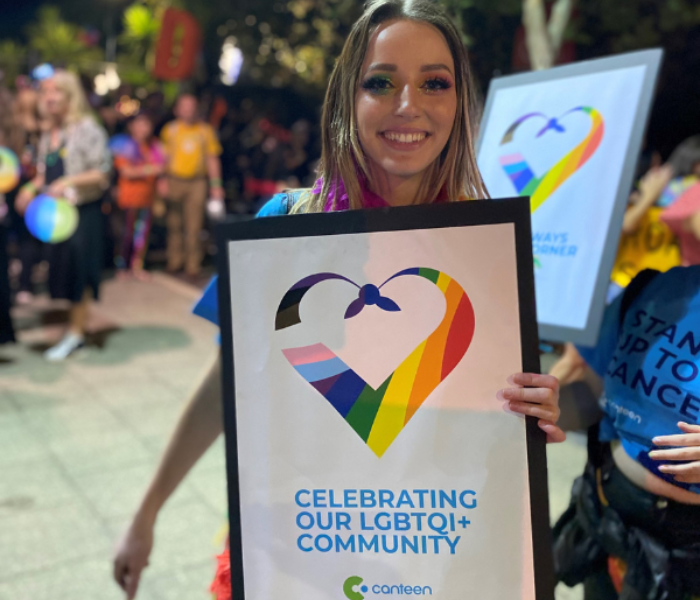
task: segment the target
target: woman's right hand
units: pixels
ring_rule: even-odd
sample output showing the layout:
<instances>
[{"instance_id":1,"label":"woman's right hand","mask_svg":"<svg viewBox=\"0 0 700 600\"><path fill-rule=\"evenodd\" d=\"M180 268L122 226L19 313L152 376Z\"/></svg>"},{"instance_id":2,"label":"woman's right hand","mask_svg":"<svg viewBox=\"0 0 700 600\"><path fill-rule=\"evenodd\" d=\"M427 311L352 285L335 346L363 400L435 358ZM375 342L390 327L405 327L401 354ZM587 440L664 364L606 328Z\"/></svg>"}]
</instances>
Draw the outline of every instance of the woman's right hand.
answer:
<instances>
[{"instance_id":1,"label":"woman's right hand","mask_svg":"<svg viewBox=\"0 0 700 600\"><path fill-rule=\"evenodd\" d=\"M153 547L154 521L143 517L137 514L133 521L118 544L114 555L114 579L125 592L128 600L133 600L137 592L142 571L149 563L149 557Z\"/></svg>"}]
</instances>

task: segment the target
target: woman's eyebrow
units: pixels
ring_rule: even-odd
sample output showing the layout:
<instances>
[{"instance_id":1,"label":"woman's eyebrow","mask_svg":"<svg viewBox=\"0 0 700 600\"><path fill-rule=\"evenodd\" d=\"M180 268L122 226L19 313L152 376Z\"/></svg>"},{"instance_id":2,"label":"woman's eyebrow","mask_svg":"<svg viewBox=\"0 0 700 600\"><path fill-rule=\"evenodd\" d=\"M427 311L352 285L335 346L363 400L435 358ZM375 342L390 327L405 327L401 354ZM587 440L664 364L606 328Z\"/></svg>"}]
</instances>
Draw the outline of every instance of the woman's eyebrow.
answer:
<instances>
[{"instance_id":1,"label":"woman's eyebrow","mask_svg":"<svg viewBox=\"0 0 700 600\"><path fill-rule=\"evenodd\" d=\"M394 72L398 70L396 64L384 63L376 63L370 65L366 72L377 71L383 71ZM442 63L437 63L435 64L429 64L421 66L420 71L424 72L440 70L445 70L452 74L452 70L446 65Z\"/></svg>"},{"instance_id":2,"label":"woman's eyebrow","mask_svg":"<svg viewBox=\"0 0 700 600\"><path fill-rule=\"evenodd\" d=\"M439 70L445 70L452 74L452 70L446 65L441 63L436 63L438 64L433 64L423 65L420 70L423 72Z\"/></svg>"}]
</instances>

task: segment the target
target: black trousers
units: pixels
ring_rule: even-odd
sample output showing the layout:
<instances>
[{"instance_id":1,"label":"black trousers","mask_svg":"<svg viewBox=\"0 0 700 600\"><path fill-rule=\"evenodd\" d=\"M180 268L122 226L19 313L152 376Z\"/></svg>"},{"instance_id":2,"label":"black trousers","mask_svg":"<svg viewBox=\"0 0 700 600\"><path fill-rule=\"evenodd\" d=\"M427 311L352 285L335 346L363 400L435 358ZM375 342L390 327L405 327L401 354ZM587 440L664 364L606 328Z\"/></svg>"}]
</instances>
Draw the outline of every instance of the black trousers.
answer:
<instances>
[{"instance_id":1,"label":"black trousers","mask_svg":"<svg viewBox=\"0 0 700 600\"><path fill-rule=\"evenodd\" d=\"M636 486L618 469L608 453L601 467L601 486L603 494L609 504L620 516L626 526L639 528L652 535L669 549L686 547L700 543L700 505L692 505L682 504L650 493ZM584 581L584 600L617 600L618 596L607 570L603 568ZM688 598L700 595L700 569L698 564L689 564L673 569L674 575L682 580L682 589L687 589L689 593Z\"/></svg>"}]
</instances>

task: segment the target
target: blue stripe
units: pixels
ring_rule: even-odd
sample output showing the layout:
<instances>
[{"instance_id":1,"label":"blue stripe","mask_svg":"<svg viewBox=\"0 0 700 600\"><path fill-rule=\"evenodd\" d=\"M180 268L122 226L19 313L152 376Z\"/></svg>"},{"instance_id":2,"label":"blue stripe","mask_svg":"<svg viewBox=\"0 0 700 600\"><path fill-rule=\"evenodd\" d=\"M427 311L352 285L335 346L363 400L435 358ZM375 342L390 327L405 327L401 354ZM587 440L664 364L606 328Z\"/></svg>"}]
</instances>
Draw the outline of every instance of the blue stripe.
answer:
<instances>
[{"instance_id":1,"label":"blue stripe","mask_svg":"<svg viewBox=\"0 0 700 600\"><path fill-rule=\"evenodd\" d=\"M310 382L314 382L323 379L330 378L350 369L340 358L336 357L329 360L319 362L297 365L294 367L303 378Z\"/></svg>"}]
</instances>

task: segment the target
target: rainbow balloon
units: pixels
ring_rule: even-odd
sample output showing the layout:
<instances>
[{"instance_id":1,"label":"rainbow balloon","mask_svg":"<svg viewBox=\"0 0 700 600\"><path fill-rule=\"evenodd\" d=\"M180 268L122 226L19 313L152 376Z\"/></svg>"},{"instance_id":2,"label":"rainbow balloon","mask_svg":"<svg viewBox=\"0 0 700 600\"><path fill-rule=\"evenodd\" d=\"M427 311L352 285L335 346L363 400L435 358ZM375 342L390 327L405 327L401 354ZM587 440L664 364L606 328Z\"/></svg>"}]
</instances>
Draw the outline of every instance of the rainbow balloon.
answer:
<instances>
[{"instance_id":1,"label":"rainbow balloon","mask_svg":"<svg viewBox=\"0 0 700 600\"><path fill-rule=\"evenodd\" d=\"M331 279L341 279L359 288L359 297L347 308L345 319L355 317L365 306L374 305L388 312L401 311L394 301L381 295L380 289L391 280L404 276L418 276L433 282L443 294L446 301L445 315L436 330L417 347L376 390L322 343L282 350L284 355L297 372L327 400L378 457L382 456L432 392L454 369L464 356L471 342L475 326L475 317L472 305L466 293L458 283L443 272L427 268L410 268L395 274L380 286L366 285L361 288L351 280L333 273L320 273L303 279L289 289L283 298L277 311L275 329L280 330L300 323L299 306L304 295L316 284Z\"/></svg>"},{"instance_id":2,"label":"rainbow balloon","mask_svg":"<svg viewBox=\"0 0 700 600\"><path fill-rule=\"evenodd\" d=\"M11 191L18 185L20 178L20 167L16 154L9 149L4 147L0 147L0 193L5 193Z\"/></svg>"},{"instance_id":3,"label":"rainbow balloon","mask_svg":"<svg viewBox=\"0 0 700 600\"><path fill-rule=\"evenodd\" d=\"M64 199L56 199L45 194L40 194L29 205L25 213L25 222L31 234L41 241L51 243L60 243L70 238L77 228L79 217L77 208Z\"/></svg>"},{"instance_id":4,"label":"rainbow balloon","mask_svg":"<svg viewBox=\"0 0 700 600\"><path fill-rule=\"evenodd\" d=\"M547 123L535 137L539 137L551 129L560 133L566 131L559 121L573 112L583 112L591 118L591 126L586 138L563 157L548 171L538 178L521 153L506 154L500 157L500 163L519 195L531 197L531 212L534 213L564 182L587 162L599 147L604 134L605 126L601 113L592 107L580 106L570 110L557 119L536 112L527 114L517 120L509 127L499 145L507 144L512 141L516 130L527 120L535 117L547 119Z\"/></svg>"}]
</instances>

